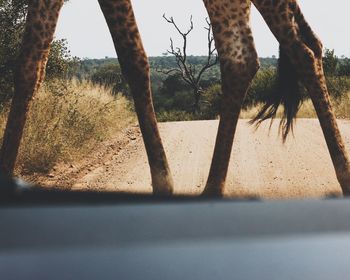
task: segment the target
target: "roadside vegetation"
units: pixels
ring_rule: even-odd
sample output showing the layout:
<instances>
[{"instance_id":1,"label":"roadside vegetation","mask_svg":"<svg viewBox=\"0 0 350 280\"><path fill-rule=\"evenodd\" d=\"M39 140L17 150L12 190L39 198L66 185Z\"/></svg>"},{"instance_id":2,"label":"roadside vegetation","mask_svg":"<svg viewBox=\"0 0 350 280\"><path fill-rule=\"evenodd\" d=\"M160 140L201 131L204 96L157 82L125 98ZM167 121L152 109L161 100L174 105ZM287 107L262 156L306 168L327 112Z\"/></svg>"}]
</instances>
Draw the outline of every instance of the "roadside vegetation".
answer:
<instances>
[{"instance_id":1,"label":"roadside vegetation","mask_svg":"<svg viewBox=\"0 0 350 280\"><path fill-rule=\"evenodd\" d=\"M332 96L331 101L335 114L338 119L350 119L350 91L344 94L340 97L336 97ZM303 103L298 111L297 118L317 118L317 116L312 103L310 99L306 99ZM260 104L255 105L257 106L252 106L242 110L239 118L246 119L251 119L256 116L260 108ZM277 118L282 117L282 111L280 108L277 113Z\"/></svg>"},{"instance_id":2,"label":"roadside vegetation","mask_svg":"<svg viewBox=\"0 0 350 280\"><path fill-rule=\"evenodd\" d=\"M38 173L47 173L59 162L72 163L81 159L93 151L97 144L113 137L123 129L136 121L129 100L120 94L112 96L110 88L94 85L90 81L62 80L56 80L45 83L32 103L21 146L17 166L17 173L25 174ZM0 114L0 124L3 132L9 107L5 105Z\"/></svg>"}]
</instances>

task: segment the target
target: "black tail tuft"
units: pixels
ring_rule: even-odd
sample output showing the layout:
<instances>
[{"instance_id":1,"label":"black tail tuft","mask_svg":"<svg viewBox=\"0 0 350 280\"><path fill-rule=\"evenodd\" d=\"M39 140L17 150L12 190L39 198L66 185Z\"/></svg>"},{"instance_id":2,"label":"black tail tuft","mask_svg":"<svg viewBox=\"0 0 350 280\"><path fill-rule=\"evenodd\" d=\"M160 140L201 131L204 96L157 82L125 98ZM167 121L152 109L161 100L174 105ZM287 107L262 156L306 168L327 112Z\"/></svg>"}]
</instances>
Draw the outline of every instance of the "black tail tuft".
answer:
<instances>
[{"instance_id":1,"label":"black tail tuft","mask_svg":"<svg viewBox=\"0 0 350 280\"><path fill-rule=\"evenodd\" d=\"M270 96L267 97L262 108L250 123L259 126L264 121L271 118L272 120L276 117L277 111L280 105L283 105L284 109L282 118L280 124L280 131L282 131L282 135L283 141L285 141L290 131L293 131L293 123L303 99L302 91L299 85L299 79L296 71L289 58L280 46L280 56L278 61L277 76L275 88Z\"/></svg>"}]
</instances>

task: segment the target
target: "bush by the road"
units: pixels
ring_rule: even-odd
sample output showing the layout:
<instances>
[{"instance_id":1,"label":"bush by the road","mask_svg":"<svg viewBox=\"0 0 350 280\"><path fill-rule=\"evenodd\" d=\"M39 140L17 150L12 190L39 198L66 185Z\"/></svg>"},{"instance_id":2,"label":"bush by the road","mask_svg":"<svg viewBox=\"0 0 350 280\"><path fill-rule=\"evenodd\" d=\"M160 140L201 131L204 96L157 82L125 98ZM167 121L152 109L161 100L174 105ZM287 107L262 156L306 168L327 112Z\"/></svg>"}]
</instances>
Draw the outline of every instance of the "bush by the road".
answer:
<instances>
[{"instance_id":1,"label":"bush by the road","mask_svg":"<svg viewBox=\"0 0 350 280\"><path fill-rule=\"evenodd\" d=\"M122 128L135 121L134 114L131 109L130 103L125 97L119 96L112 96L109 89L86 82L56 80L45 84L39 92L32 104L20 150L16 172L24 173L43 172L49 172L52 167L59 161L71 162L79 160L88 154L93 150L97 143L108 139L119 132ZM8 112L9 106L5 104L0 114L0 127L4 129L6 117Z\"/></svg>"}]
</instances>

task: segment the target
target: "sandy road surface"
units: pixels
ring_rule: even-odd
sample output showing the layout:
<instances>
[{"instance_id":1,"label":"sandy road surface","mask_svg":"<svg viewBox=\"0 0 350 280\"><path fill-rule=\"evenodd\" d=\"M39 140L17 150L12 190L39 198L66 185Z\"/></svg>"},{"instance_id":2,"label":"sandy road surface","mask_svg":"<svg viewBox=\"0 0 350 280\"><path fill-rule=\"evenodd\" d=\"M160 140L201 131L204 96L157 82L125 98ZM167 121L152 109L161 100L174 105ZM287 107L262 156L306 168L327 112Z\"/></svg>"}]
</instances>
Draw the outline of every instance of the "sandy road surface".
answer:
<instances>
[{"instance_id":1,"label":"sandy road surface","mask_svg":"<svg viewBox=\"0 0 350 280\"><path fill-rule=\"evenodd\" d=\"M290 137L284 146L278 136L278 121L275 121L269 133L268 123L264 124L256 131L244 120L239 121L226 184L226 196L255 196L263 198L278 198L317 197L340 192L340 188L317 120L309 119L299 119L295 127L294 138ZM175 182L175 192L180 194L199 194L204 187L210 165L218 121L197 121L195 122L177 122L160 124L161 133ZM72 184L74 189L103 189L116 191L151 192L151 181L145 152L141 138L138 133L121 151L96 165L76 178ZM346 146L350 149L350 121L339 121L339 125L346 142Z\"/></svg>"}]
</instances>

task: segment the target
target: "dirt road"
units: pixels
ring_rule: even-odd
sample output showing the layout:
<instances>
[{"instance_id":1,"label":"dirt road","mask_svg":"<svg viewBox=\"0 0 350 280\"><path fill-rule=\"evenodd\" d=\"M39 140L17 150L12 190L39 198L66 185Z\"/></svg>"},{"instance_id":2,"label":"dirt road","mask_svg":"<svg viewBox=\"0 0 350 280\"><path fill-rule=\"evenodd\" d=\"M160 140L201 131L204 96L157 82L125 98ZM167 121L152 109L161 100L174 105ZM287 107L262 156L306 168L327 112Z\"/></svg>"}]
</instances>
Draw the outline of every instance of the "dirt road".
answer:
<instances>
[{"instance_id":1,"label":"dirt road","mask_svg":"<svg viewBox=\"0 0 350 280\"><path fill-rule=\"evenodd\" d=\"M256 131L244 120L239 121L226 184L226 196L243 197L250 196L264 198L287 198L318 197L333 193L340 193L340 188L317 120L309 119L298 119L293 136L288 138L287 143L283 145L278 134L278 121L275 121L269 133L269 123L264 124ZM177 122L160 124L161 133L175 182L175 193L182 194L199 194L204 187L210 165L218 121L197 121L195 122ZM130 138L123 148L115 152L113 146L109 147L109 151L106 156L102 156L98 162L78 174L72 183L73 189L104 189L114 191L151 192L151 181L145 152L140 134L136 132ZM350 149L350 121L339 121L339 125L346 142L346 146Z\"/></svg>"}]
</instances>

